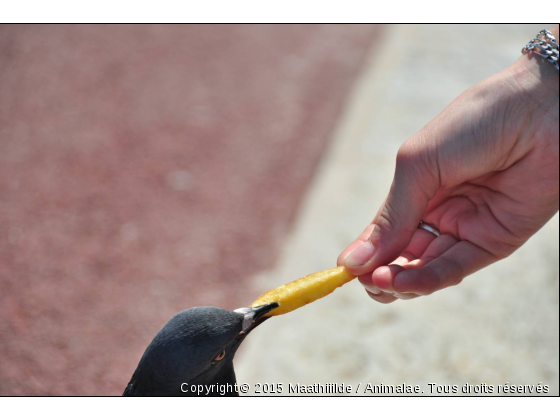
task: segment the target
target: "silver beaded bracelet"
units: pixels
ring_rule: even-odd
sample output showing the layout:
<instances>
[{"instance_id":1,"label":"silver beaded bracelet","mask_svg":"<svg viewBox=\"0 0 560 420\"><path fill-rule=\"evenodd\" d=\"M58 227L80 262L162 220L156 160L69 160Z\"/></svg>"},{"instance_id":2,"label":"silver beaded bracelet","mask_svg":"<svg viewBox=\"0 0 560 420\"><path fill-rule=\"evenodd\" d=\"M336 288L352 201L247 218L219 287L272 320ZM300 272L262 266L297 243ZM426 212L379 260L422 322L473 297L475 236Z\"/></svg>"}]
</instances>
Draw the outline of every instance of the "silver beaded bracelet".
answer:
<instances>
[{"instance_id":1,"label":"silver beaded bracelet","mask_svg":"<svg viewBox=\"0 0 560 420\"><path fill-rule=\"evenodd\" d=\"M556 70L560 70L558 61L559 57L559 47L555 38L551 32L545 29L539 32L536 37L529 42L522 50L523 55L530 52L530 51L546 59L555 66Z\"/></svg>"}]
</instances>

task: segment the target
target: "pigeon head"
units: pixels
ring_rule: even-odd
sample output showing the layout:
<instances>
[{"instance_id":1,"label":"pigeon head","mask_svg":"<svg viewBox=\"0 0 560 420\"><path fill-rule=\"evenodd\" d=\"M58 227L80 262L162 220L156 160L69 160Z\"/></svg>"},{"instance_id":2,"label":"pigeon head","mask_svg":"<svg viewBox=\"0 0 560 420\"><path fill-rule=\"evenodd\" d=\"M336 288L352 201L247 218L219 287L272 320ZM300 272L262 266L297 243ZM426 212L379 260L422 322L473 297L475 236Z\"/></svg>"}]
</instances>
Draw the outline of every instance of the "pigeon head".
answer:
<instances>
[{"instance_id":1,"label":"pigeon head","mask_svg":"<svg viewBox=\"0 0 560 420\"><path fill-rule=\"evenodd\" d=\"M217 386L229 384L227 395L238 395L233 386L236 382L233 364L233 358L239 346L248 333L267 319L264 315L280 305L276 303L270 303L256 308L243 308L232 311L214 307L197 307L185 310L175 315L158 333L146 349L123 395L128 396L139 395L175 395L192 396L198 394L192 392L193 387L201 385L217 385L210 389L206 388L203 394L222 395L224 387L220 390Z\"/></svg>"}]
</instances>

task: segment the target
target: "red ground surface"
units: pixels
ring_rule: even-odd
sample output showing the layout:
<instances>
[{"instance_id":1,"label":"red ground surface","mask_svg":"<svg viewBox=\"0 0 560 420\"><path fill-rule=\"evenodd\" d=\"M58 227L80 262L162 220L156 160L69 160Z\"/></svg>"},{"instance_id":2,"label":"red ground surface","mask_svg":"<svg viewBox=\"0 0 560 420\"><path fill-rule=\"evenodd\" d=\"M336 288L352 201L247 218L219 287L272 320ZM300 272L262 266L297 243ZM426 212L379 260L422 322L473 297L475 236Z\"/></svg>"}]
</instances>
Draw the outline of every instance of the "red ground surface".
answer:
<instances>
[{"instance_id":1,"label":"red ground surface","mask_svg":"<svg viewBox=\"0 0 560 420\"><path fill-rule=\"evenodd\" d=\"M349 89L378 30L368 26L7 26L0 27L0 395L121 394L149 340L172 315L189 306L212 305L233 308L248 305L256 297L243 290L252 274L270 267L337 119Z\"/></svg>"}]
</instances>

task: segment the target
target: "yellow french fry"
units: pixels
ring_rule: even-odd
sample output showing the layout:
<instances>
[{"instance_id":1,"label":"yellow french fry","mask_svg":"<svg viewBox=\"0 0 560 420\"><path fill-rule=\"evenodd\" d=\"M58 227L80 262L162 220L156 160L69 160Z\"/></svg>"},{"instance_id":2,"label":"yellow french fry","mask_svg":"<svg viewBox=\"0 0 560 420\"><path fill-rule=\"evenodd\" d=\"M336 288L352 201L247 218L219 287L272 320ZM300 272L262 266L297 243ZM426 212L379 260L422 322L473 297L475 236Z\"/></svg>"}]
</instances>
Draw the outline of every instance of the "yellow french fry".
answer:
<instances>
[{"instance_id":1,"label":"yellow french fry","mask_svg":"<svg viewBox=\"0 0 560 420\"><path fill-rule=\"evenodd\" d=\"M280 286L265 293L252 303L251 307L261 306L267 303L276 302L280 303L279 307L271 311L267 316L273 316L285 314L326 296L335 290L356 277L345 269L343 266L338 267L314 273L284 285Z\"/></svg>"}]
</instances>

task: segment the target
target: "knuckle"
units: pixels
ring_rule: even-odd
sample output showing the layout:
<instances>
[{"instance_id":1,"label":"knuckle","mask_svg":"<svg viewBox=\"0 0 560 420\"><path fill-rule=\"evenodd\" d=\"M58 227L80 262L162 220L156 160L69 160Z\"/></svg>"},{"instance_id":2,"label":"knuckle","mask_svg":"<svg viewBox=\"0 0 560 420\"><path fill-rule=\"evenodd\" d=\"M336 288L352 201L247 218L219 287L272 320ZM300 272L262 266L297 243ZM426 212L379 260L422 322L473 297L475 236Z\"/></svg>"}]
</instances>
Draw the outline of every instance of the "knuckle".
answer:
<instances>
[{"instance_id":1,"label":"knuckle","mask_svg":"<svg viewBox=\"0 0 560 420\"><path fill-rule=\"evenodd\" d=\"M390 232L394 230L396 222L391 215L393 213L390 208L390 204L386 203L379 215L376 221L375 226L375 230L374 228L375 233L379 233L381 231L386 230Z\"/></svg>"},{"instance_id":2,"label":"knuckle","mask_svg":"<svg viewBox=\"0 0 560 420\"><path fill-rule=\"evenodd\" d=\"M450 273L450 277L455 278L460 277L464 270L462 264L455 258L449 257L444 254L440 256L441 262L449 267L445 270Z\"/></svg>"},{"instance_id":3,"label":"knuckle","mask_svg":"<svg viewBox=\"0 0 560 420\"><path fill-rule=\"evenodd\" d=\"M405 235L412 235L416 230L416 225L412 228L404 224L401 220L403 218L393 217L402 213L396 211L392 207L389 200L388 200L379 214L376 220L376 225L374 231L375 234L380 235L384 233L390 234L394 234L394 232L399 232Z\"/></svg>"},{"instance_id":4,"label":"knuckle","mask_svg":"<svg viewBox=\"0 0 560 420\"><path fill-rule=\"evenodd\" d=\"M438 258L438 264L446 269L436 270L428 265L422 269L422 275L425 286L421 292L424 295L429 295L444 288L457 285L464 279L464 268L460 262L455 258L443 255Z\"/></svg>"},{"instance_id":5,"label":"knuckle","mask_svg":"<svg viewBox=\"0 0 560 420\"><path fill-rule=\"evenodd\" d=\"M408 141L401 145L397 153L396 162L397 168L401 169L410 167L411 162L415 161L417 156L417 152L410 141Z\"/></svg>"},{"instance_id":6,"label":"knuckle","mask_svg":"<svg viewBox=\"0 0 560 420\"><path fill-rule=\"evenodd\" d=\"M436 291L440 289L441 279L439 272L435 271L432 267L426 266L421 269L421 274L422 282L424 286L417 293L424 296L430 295Z\"/></svg>"},{"instance_id":7,"label":"knuckle","mask_svg":"<svg viewBox=\"0 0 560 420\"><path fill-rule=\"evenodd\" d=\"M429 129L424 128L412 138L404 143L398 150L396 161L396 171L395 178L403 178L416 183L420 177L422 182L418 187L433 189L439 187L440 179L437 146L433 140L433 136L429 134Z\"/></svg>"}]
</instances>

